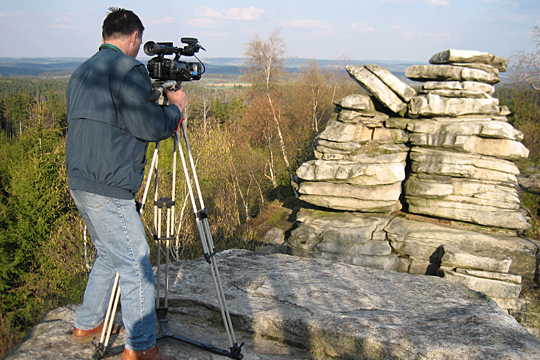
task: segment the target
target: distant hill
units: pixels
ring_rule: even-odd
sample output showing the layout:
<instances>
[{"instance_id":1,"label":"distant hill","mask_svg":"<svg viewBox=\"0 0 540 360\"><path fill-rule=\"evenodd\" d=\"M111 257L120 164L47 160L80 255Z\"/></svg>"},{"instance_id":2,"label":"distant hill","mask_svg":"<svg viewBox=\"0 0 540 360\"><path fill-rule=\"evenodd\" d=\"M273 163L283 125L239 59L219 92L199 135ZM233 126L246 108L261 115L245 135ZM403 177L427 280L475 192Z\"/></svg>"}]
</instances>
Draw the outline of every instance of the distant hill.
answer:
<instances>
[{"instance_id":1,"label":"distant hill","mask_svg":"<svg viewBox=\"0 0 540 360\"><path fill-rule=\"evenodd\" d=\"M39 77L46 77L65 76L69 75L72 71L84 61L84 59L62 59L40 58L25 58L21 59L17 58L0 58L0 76Z\"/></svg>"},{"instance_id":2,"label":"distant hill","mask_svg":"<svg viewBox=\"0 0 540 360\"><path fill-rule=\"evenodd\" d=\"M0 58L0 76L5 77L46 78L67 77L86 59L82 58ZM240 75L244 58L201 58L206 67L207 74L215 74ZM369 60L352 60L346 62L347 65L352 64L357 64L361 65L369 63L375 63L393 72L396 76L403 77L406 68L415 63L405 62L396 62ZM290 58L286 60L285 67L292 71L297 71L308 64L312 59L298 58ZM317 60L321 68L334 67L339 64L333 60ZM144 63L149 59L138 59ZM185 61L192 61L191 58L186 58ZM339 66L345 66L342 62Z\"/></svg>"}]
</instances>

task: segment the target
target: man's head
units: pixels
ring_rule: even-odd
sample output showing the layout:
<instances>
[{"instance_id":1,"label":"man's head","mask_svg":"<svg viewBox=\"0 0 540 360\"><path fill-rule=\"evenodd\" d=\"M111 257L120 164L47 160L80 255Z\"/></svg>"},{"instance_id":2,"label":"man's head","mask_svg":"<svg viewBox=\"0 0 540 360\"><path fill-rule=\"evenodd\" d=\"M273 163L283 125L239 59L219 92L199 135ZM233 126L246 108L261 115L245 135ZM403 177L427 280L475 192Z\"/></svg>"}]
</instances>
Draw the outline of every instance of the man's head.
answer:
<instances>
[{"instance_id":1,"label":"man's head","mask_svg":"<svg viewBox=\"0 0 540 360\"><path fill-rule=\"evenodd\" d=\"M115 7L111 7L108 14L103 23L102 32L102 38L106 41L121 37L127 37L137 31L141 38L145 27L137 15L131 11L121 8Z\"/></svg>"},{"instance_id":2,"label":"man's head","mask_svg":"<svg viewBox=\"0 0 540 360\"><path fill-rule=\"evenodd\" d=\"M103 43L111 43L117 45L125 54L135 58L137 55L141 44L144 27L138 16L134 13L132 11L117 7L111 7L108 14L103 23L102 30Z\"/></svg>"}]
</instances>

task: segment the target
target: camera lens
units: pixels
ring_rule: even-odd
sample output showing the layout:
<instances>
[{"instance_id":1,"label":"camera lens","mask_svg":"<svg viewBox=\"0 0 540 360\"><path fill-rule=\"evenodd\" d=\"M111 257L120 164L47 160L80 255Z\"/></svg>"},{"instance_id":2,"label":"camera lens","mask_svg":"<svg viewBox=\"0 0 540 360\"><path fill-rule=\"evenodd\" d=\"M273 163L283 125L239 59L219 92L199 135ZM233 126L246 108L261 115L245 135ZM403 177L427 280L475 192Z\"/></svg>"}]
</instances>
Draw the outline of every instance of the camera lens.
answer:
<instances>
[{"instance_id":1,"label":"camera lens","mask_svg":"<svg viewBox=\"0 0 540 360\"><path fill-rule=\"evenodd\" d=\"M152 56L159 52L159 48L160 48L155 42L151 41L145 43L144 48L143 48L146 55L151 56Z\"/></svg>"}]
</instances>

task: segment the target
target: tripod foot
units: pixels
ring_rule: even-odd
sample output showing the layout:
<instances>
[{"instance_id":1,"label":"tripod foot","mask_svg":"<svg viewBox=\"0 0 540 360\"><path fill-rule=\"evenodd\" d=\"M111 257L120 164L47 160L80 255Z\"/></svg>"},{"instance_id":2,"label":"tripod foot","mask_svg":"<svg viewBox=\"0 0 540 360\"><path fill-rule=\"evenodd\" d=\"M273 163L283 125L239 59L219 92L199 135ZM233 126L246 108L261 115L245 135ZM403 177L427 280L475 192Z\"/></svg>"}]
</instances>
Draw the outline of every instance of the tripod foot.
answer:
<instances>
[{"instance_id":1,"label":"tripod foot","mask_svg":"<svg viewBox=\"0 0 540 360\"><path fill-rule=\"evenodd\" d=\"M240 360L244 357L243 356L241 353L241 349L245 342L242 342L239 346L236 342L233 347L230 348L230 352L231 358L235 359Z\"/></svg>"}]
</instances>

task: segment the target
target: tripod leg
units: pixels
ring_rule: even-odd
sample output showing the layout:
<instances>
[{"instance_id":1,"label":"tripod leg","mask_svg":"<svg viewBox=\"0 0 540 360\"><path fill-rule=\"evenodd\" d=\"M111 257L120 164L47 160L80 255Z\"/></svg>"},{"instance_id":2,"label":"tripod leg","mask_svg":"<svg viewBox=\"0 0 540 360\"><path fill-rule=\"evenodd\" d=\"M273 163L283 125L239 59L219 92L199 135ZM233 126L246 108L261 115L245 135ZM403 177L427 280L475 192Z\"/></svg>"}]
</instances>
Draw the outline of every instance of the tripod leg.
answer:
<instances>
[{"instance_id":1,"label":"tripod leg","mask_svg":"<svg viewBox=\"0 0 540 360\"><path fill-rule=\"evenodd\" d=\"M207 214L202 197L191 150L188 139L185 124L184 122L181 123L184 140L189 158L191 172L193 179L190 176L178 133L176 133L176 141L180 150L181 159L190 197L195 215L197 226L201 240L205 257L211 267L211 271L225 328L230 344L232 353L241 358L240 350L242 345L237 344L228 309L226 303L226 299L220 278L216 260L214 257L215 250L208 221ZM200 207L198 207L192 187L193 184L195 186Z\"/></svg>"},{"instance_id":2,"label":"tripod leg","mask_svg":"<svg viewBox=\"0 0 540 360\"><path fill-rule=\"evenodd\" d=\"M107 353L108 346L114 323L114 319L120 296L120 289L118 286L119 279L119 275L120 274L116 273L110 298L109 303L104 321L101 335L100 340L97 346L99 354L101 355L97 358L102 358Z\"/></svg>"},{"instance_id":3,"label":"tripod leg","mask_svg":"<svg viewBox=\"0 0 540 360\"><path fill-rule=\"evenodd\" d=\"M104 351L106 352L110 339L110 338L114 324L114 320L116 313L117 308L120 297L120 289L121 288L117 287L116 294L112 310L107 329L107 335L105 341L106 347L105 345Z\"/></svg>"}]
</instances>

